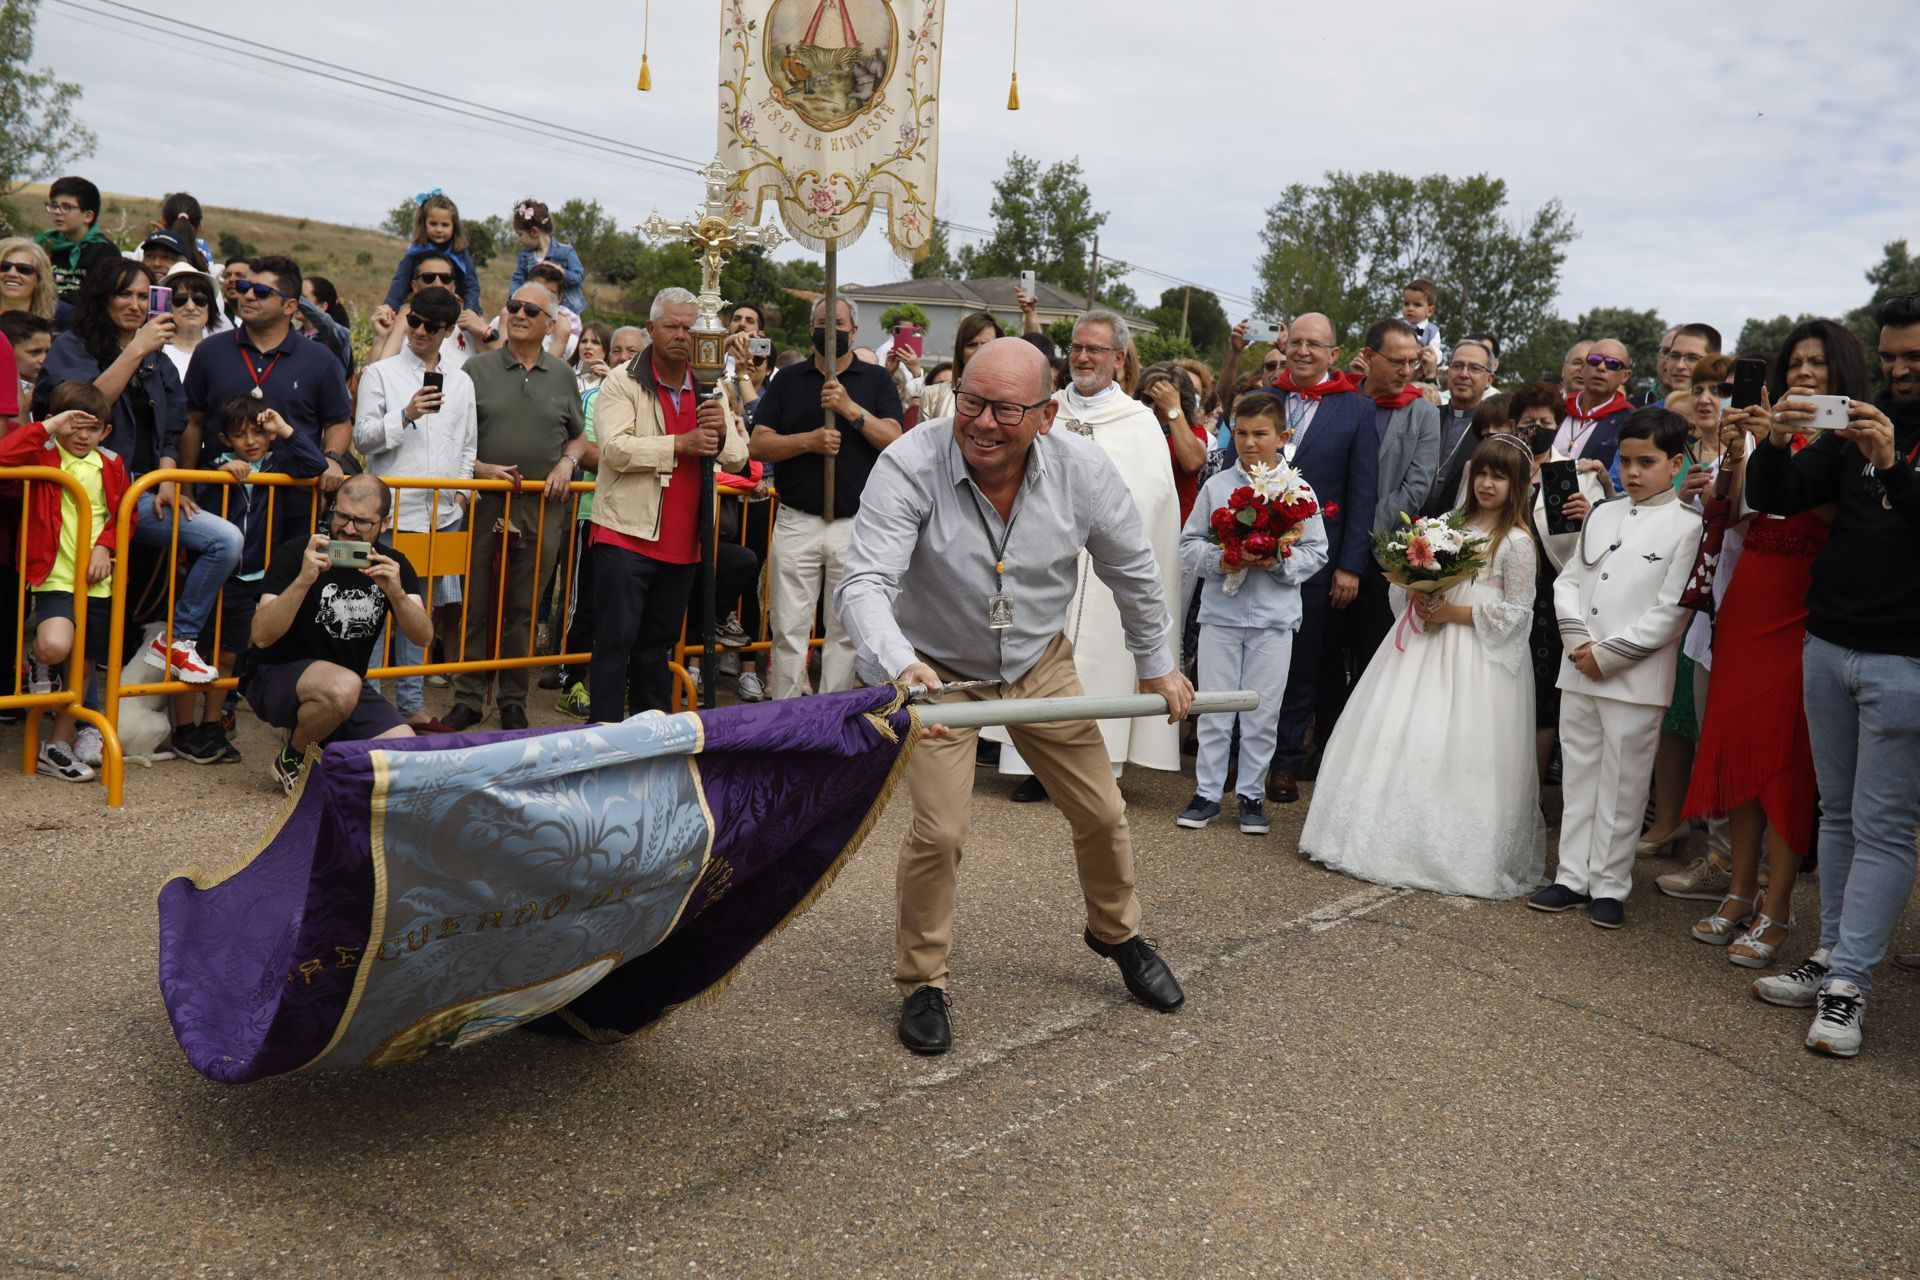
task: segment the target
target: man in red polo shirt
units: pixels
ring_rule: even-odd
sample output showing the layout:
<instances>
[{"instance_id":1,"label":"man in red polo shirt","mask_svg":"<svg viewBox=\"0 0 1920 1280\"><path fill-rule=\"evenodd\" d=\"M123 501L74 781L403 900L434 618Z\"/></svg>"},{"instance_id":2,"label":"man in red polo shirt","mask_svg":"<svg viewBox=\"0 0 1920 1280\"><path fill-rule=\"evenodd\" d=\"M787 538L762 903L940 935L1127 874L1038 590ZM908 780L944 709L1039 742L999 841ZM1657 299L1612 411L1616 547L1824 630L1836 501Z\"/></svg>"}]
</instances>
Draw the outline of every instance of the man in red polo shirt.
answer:
<instances>
[{"instance_id":1,"label":"man in red polo shirt","mask_svg":"<svg viewBox=\"0 0 1920 1280\"><path fill-rule=\"evenodd\" d=\"M592 532L596 613L589 682L591 720L616 723L632 712L668 709L671 689L668 662L679 633L701 557L700 504L701 458L717 456L721 468L736 471L747 459L746 436L723 400L700 400L689 369L697 307L693 294L678 287L660 290L650 308L649 348L605 377L595 405L595 432L601 453Z\"/></svg>"}]
</instances>

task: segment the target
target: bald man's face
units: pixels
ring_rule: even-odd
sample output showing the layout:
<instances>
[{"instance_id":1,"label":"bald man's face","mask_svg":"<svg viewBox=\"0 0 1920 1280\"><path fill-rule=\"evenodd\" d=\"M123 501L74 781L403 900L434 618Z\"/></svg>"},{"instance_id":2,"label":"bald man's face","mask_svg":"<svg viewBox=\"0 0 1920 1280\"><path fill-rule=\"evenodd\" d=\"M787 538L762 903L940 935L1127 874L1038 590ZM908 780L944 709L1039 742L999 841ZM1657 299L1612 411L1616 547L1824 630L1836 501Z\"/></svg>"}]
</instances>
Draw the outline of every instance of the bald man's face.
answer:
<instances>
[{"instance_id":1,"label":"bald man's face","mask_svg":"<svg viewBox=\"0 0 1920 1280\"><path fill-rule=\"evenodd\" d=\"M1295 387L1305 388L1315 385L1321 381L1338 356L1338 347L1334 344L1331 324L1324 316L1309 314L1295 320L1286 338L1285 355L1287 371Z\"/></svg>"},{"instance_id":2,"label":"bald man's face","mask_svg":"<svg viewBox=\"0 0 1920 1280\"><path fill-rule=\"evenodd\" d=\"M1631 357L1626 347L1616 340L1606 339L1595 343L1586 358L1586 389L1590 400L1605 401L1624 386L1632 374Z\"/></svg>"},{"instance_id":3,"label":"bald man's face","mask_svg":"<svg viewBox=\"0 0 1920 1280\"><path fill-rule=\"evenodd\" d=\"M1015 337L993 340L968 362L957 389L953 428L955 440L976 482L986 487L1022 476L1034 438L1049 431L1058 407L1051 397L1051 370L1035 346Z\"/></svg>"}]
</instances>

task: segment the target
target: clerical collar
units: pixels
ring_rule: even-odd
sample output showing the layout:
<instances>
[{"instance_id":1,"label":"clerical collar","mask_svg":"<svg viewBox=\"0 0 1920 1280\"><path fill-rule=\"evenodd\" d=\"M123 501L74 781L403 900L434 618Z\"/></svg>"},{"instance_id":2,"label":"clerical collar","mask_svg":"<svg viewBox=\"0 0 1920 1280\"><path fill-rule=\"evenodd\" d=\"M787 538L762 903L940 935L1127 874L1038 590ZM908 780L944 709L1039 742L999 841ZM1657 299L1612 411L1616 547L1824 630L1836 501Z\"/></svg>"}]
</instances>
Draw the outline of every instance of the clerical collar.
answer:
<instances>
[{"instance_id":1,"label":"clerical collar","mask_svg":"<svg viewBox=\"0 0 1920 1280\"><path fill-rule=\"evenodd\" d=\"M1069 406L1083 410L1091 409L1099 405L1102 401L1118 391L1118 382L1110 381L1101 390L1090 396L1083 396L1070 381L1065 389Z\"/></svg>"}]
</instances>

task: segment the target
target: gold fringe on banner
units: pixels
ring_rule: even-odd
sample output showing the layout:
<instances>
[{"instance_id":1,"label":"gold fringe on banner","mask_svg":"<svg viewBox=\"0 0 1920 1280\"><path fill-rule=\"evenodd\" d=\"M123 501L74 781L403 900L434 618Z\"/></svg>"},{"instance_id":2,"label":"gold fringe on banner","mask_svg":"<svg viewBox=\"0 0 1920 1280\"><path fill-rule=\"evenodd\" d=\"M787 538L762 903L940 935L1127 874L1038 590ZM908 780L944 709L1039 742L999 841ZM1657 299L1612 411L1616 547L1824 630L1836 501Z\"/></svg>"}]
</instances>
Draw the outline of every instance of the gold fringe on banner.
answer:
<instances>
[{"instance_id":1,"label":"gold fringe on banner","mask_svg":"<svg viewBox=\"0 0 1920 1280\"><path fill-rule=\"evenodd\" d=\"M1020 107L1017 79L1019 24L1019 0L1014 0L1013 66L1007 107L1008 111L1018 111Z\"/></svg>"},{"instance_id":2,"label":"gold fringe on banner","mask_svg":"<svg viewBox=\"0 0 1920 1280\"><path fill-rule=\"evenodd\" d=\"M637 91L645 92L652 90L652 81L648 60L648 44L650 36L650 0L647 0L643 13L643 50L641 64L636 85Z\"/></svg>"}]
</instances>

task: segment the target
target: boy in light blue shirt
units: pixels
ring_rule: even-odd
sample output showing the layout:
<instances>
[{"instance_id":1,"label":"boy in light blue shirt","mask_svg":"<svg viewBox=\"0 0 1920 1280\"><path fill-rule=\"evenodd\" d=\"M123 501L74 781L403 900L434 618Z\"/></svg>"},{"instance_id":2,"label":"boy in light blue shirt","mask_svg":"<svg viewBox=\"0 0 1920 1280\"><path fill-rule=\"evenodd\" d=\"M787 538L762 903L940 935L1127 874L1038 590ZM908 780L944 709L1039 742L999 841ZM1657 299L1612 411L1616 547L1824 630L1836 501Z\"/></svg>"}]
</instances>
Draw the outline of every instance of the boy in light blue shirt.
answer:
<instances>
[{"instance_id":1,"label":"boy in light blue shirt","mask_svg":"<svg viewBox=\"0 0 1920 1280\"><path fill-rule=\"evenodd\" d=\"M1237 570L1223 563L1224 548L1210 539L1214 513L1226 507L1235 491L1252 486L1251 467L1279 468L1287 434L1283 400L1267 391L1244 394L1234 406L1233 439L1237 460L1204 485L1182 531L1179 547L1183 570L1200 581L1198 687L1202 691L1254 690L1260 695L1260 705L1250 712L1201 715L1197 725L1196 793L1176 821L1180 827L1203 828L1219 815L1236 718L1241 738L1236 786L1240 831L1263 836L1270 829L1263 807L1268 770L1277 744L1279 713L1290 667L1292 640L1302 619L1301 586L1327 562L1329 545L1319 513L1298 524L1298 540L1259 556L1243 553ZM1303 479L1294 479L1301 493L1312 496Z\"/></svg>"}]
</instances>

